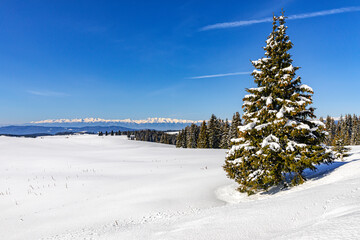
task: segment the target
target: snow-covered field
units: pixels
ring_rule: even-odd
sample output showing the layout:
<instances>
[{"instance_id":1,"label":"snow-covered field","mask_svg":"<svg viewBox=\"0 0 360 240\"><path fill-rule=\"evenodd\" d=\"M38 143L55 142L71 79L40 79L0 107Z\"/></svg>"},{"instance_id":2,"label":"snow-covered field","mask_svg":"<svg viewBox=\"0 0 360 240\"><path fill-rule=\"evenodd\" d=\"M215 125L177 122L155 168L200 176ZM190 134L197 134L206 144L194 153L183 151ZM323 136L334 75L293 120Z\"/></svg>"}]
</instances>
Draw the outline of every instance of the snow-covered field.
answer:
<instances>
[{"instance_id":1,"label":"snow-covered field","mask_svg":"<svg viewBox=\"0 0 360 240\"><path fill-rule=\"evenodd\" d=\"M65 136L34 138L36 139L0 137L0 239L8 240L15 239L169 239L222 239L360 239L360 147L353 147L351 156L343 162L339 161L330 166L321 166L316 174L308 173L309 181L302 185L289 190L256 195L248 197L235 191L236 186L232 180L227 179L221 167L224 161L225 150L185 149L177 149L172 146L153 143L130 141L123 137Z\"/></svg>"}]
</instances>

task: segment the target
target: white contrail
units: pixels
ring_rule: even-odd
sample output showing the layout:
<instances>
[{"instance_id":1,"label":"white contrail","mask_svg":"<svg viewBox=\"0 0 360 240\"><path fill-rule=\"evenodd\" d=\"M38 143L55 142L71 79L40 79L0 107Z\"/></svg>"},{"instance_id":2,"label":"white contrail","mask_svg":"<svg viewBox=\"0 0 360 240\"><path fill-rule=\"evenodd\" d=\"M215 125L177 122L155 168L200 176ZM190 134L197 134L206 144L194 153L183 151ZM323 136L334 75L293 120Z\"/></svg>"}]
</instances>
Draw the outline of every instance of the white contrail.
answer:
<instances>
[{"instance_id":1,"label":"white contrail","mask_svg":"<svg viewBox=\"0 0 360 240\"><path fill-rule=\"evenodd\" d=\"M265 18L263 19L253 20L249 20L230 22L219 23L215 24L206 26L200 29L200 31L204 31L208 30L219 29L230 28L242 26L251 25L259 23L270 22L272 21L272 18Z\"/></svg>"},{"instance_id":2,"label":"white contrail","mask_svg":"<svg viewBox=\"0 0 360 240\"><path fill-rule=\"evenodd\" d=\"M196 79L211 78L220 77L227 76L240 75L244 75L252 73L250 72L235 72L233 73L218 74L212 75L207 75L201 76L191 77L188 79Z\"/></svg>"},{"instance_id":3,"label":"white contrail","mask_svg":"<svg viewBox=\"0 0 360 240\"><path fill-rule=\"evenodd\" d=\"M30 94L40 96L52 97L67 96L67 94L66 93L50 91L38 91L28 90L27 92Z\"/></svg>"},{"instance_id":4,"label":"white contrail","mask_svg":"<svg viewBox=\"0 0 360 240\"><path fill-rule=\"evenodd\" d=\"M343 13L350 12L360 11L360 6L356 6L354 7L347 7L335 9L319 11L317 12L299 14L291 15L286 18L289 20L300 19L316 17ZM267 22L271 22L272 18L270 17L268 18L253 20L247 20L241 21L227 22L208 25L200 29L202 31L210 30L215 29L231 28L235 27L251 25L261 23Z\"/></svg>"}]
</instances>

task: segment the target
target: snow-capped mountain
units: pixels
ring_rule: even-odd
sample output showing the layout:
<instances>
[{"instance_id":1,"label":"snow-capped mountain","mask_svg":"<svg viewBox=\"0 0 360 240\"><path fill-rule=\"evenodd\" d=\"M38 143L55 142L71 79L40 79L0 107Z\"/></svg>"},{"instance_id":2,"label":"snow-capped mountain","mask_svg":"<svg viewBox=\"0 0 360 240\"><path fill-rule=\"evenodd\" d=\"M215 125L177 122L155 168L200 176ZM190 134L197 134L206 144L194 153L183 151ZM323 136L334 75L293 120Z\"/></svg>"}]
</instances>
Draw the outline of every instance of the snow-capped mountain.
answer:
<instances>
[{"instance_id":1,"label":"snow-capped mountain","mask_svg":"<svg viewBox=\"0 0 360 240\"><path fill-rule=\"evenodd\" d=\"M156 118L149 118L141 120L123 119L113 119L91 118L87 118L65 119L52 119L37 121L33 121L29 123L34 124L56 124L60 123L61 124L66 123L64 124L71 123L87 123L85 124L92 123L126 123L131 124L129 123L144 124L159 124L157 123L166 124L183 124L200 123L203 121L201 120L196 120L198 121L190 120L179 119L167 118L158 118L154 117Z\"/></svg>"},{"instance_id":2,"label":"snow-capped mountain","mask_svg":"<svg viewBox=\"0 0 360 240\"><path fill-rule=\"evenodd\" d=\"M182 129L191 124L200 124L203 120L187 120L183 119L163 118L158 118L150 118L137 120L129 119L113 119L91 118L62 119L51 119L39 121L33 121L26 125L44 126L65 127L73 127L96 126L119 126L134 129L144 129L167 130L177 130Z\"/></svg>"}]
</instances>

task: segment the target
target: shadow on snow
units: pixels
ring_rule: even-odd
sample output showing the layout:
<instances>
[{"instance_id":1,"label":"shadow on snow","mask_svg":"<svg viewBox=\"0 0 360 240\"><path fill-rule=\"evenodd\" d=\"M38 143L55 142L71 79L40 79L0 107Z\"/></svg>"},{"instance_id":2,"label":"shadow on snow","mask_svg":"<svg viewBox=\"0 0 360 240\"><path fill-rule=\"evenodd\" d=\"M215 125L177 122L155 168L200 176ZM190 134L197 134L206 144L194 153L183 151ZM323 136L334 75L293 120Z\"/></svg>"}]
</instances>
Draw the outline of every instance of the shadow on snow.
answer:
<instances>
[{"instance_id":1,"label":"shadow on snow","mask_svg":"<svg viewBox=\"0 0 360 240\"><path fill-rule=\"evenodd\" d=\"M303 174L303 175L306 179L307 180L318 180L328 175L336 169L346 164L360 160L359 158L353 158L355 159L344 161L336 161L330 164L326 164L324 163L317 166L315 171L309 170L311 169L306 169ZM291 187L276 186L269 189L268 191L259 193L261 195L272 195L277 193L281 191L286 191L291 189ZM348 158L356 154L360 154L360 151L356 151L358 152L349 153Z\"/></svg>"}]
</instances>

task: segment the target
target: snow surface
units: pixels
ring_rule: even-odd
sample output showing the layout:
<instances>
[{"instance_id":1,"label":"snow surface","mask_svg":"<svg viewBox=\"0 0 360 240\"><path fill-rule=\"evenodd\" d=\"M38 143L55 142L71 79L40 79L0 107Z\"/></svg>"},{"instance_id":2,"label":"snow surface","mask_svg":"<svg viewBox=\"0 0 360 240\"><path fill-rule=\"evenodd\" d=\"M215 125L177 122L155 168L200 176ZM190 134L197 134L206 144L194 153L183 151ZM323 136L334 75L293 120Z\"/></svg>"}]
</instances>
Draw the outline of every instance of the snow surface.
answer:
<instances>
[{"instance_id":1,"label":"snow surface","mask_svg":"<svg viewBox=\"0 0 360 240\"><path fill-rule=\"evenodd\" d=\"M352 154L344 162L340 161L328 166L322 165L317 173L307 172L308 181L302 185L286 190L273 189L267 193L253 195L249 197L236 191L236 184L226 177L221 167L224 162L225 150L197 149L177 149L173 146L161 144L131 141L123 137L114 136L102 137L86 135L82 136L63 136L36 138L18 138L0 137L0 239L134 239L226 239L358 239L360 232L360 147L352 147Z\"/></svg>"}]
</instances>

